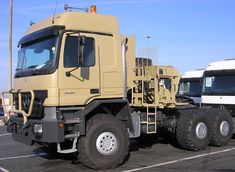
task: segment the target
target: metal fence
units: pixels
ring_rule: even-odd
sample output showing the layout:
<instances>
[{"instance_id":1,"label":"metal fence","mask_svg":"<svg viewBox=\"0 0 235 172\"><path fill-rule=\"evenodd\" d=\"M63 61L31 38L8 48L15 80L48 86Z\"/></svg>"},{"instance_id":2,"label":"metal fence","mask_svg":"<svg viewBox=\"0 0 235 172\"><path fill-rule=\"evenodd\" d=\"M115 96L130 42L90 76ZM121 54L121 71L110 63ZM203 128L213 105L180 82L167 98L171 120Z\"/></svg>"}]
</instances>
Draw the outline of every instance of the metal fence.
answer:
<instances>
[{"instance_id":1,"label":"metal fence","mask_svg":"<svg viewBox=\"0 0 235 172\"><path fill-rule=\"evenodd\" d=\"M138 58L144 58L151 59L153 65L154 63L155 65L158 64L157 51L157 47L150 47L148 48L142 48L137 50L136 54Z\"/></svg>"}]
</instances>

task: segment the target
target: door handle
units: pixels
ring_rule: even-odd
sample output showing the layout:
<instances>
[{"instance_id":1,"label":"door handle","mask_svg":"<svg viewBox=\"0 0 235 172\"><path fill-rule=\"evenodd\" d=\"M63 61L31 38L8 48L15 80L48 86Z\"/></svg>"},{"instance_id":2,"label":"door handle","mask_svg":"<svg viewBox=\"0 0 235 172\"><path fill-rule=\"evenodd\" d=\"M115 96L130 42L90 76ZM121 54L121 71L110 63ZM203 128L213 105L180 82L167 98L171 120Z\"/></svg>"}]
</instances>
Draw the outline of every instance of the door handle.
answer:
<instances>
[{"instance_id":1,"label":"door handle","mask_svg":"<svg viewBox=\"0 0 235 172\"><path fill-rule=\"evenodd\" d=\"M99 94L99 89L95 88L96 89L90 89L90 94Z\"/></svg>"}]
</instances>

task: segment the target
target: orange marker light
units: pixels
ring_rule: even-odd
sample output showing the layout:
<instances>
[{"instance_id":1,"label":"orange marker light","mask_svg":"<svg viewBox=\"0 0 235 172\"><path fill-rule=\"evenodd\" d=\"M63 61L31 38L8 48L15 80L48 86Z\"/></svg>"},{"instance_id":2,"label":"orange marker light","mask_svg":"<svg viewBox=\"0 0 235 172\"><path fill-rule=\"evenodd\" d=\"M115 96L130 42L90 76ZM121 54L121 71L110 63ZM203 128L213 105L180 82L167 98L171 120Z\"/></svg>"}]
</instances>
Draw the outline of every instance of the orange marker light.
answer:
<instances>
[{"instance_id":1,"label":"orange marker light","mask_svg":"<svg viewBox=\"0 0 235 172\"><path fill-rule=\"evenodd\" d=\"M92 13L96 13L96 6L94 5L93 4L90 8L90 12Z\"/></svg>"},{"instance_id":2,"label":"orange marker light","mask_svg":"<svg viewBox=\"0 0 235 172\"><path fill-rule=\"evenodd\" d=\"M59 123L58 127L60 128L64 128L64 123Z\"/></svg>"}]
</instances>

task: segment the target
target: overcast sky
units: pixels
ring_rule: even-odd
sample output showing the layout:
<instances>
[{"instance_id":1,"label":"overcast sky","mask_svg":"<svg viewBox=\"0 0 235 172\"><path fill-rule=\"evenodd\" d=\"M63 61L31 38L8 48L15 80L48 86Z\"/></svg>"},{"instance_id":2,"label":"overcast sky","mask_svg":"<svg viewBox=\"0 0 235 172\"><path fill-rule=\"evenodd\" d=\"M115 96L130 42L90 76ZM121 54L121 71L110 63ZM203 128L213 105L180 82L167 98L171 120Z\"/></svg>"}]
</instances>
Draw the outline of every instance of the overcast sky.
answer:
<instances>
[{"instance_id":1,"label":"overcast sky","mask_svg":"<svg viewBox=\"0 0 235 172\"><path fill-rule=\"evenodd\" d=\"M77 7L88 7L93 4L97 5L97 9L98 13L113 15L117 17L119 21L121 33L128 35L136 35L137 41L137 49L145 48L147 45L146 35L152 36L149 43L151 47L157 47L157 63L165 65L172 65L178 68L181 73L190 70L201 68L205 68L209 62L220 60L227 58L235 57L235 0L106 0L58 0L57 13L62 12L64 4L68 4ZM16 56L17 52L17 43L24 34L29 25L30 21L36 22L53 14L56 0L14 0L14 18L13 41L13 59L14 69L17 60ZM0 27L0 57L1 61L0 66L0 91L7 89L8 85L7 77L8 73L7 64L8 66L8 36L9 0L1 0L0 3Z\"/></svg>"}]
</instances>

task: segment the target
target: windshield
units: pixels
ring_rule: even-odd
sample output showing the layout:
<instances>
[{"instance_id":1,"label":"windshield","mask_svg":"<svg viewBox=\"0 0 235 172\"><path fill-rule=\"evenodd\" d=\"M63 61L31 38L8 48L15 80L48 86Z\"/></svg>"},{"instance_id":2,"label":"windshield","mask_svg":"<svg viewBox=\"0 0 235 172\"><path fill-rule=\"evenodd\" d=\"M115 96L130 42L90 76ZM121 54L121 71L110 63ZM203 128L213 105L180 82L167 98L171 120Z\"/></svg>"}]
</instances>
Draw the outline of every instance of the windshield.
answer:
<instances>
[{"instance_id":1,"label":"windshield","mask_svg":"<svg viewBox=\"0 0 235 172\"><path fill-rule=\"evenodd\" d=\"M217 75L219 76L213 75L215 76L205 76L203 80L203 94L212 94L219 95L217 94L224 95L228 95L235 94L235 75Z\"/></svg>"},{"instance_id":2,"label":"windshield","mask_svg":"<svg viewBox=\"0 0 235 172\"><path fill-rule=\"evenodd\" d=\"M57 37L51 37L47 38L41 39L40 40L22 45L19 51L18 56L18 62L16 71L18 72L27 70L34 70L49 69L54 67L56 59L56 49Z\"/></svg>"},{"instance_id":3,"label":"windshield","mask_svg":"<svg viewBox=\"0 0 235 172\"><path fill-rule=\"evenodd\" d=\"M190 80L192 81L188 80L190 81L182 80L184 81L180 81L179 91L179 95L181 95L193 97L200 97L201 95L201 84L200 80Z\"/></svg>"}]
</instances>

